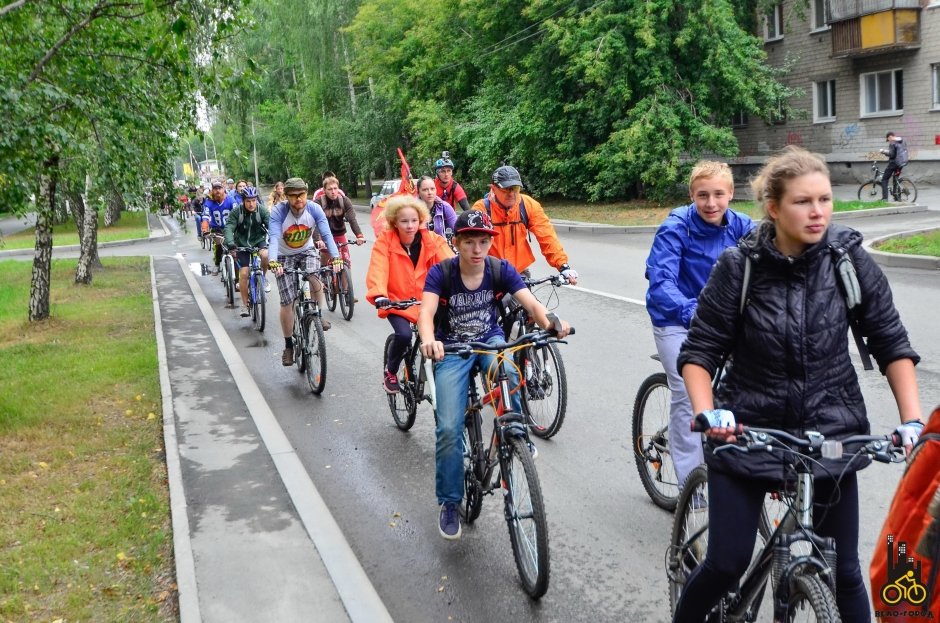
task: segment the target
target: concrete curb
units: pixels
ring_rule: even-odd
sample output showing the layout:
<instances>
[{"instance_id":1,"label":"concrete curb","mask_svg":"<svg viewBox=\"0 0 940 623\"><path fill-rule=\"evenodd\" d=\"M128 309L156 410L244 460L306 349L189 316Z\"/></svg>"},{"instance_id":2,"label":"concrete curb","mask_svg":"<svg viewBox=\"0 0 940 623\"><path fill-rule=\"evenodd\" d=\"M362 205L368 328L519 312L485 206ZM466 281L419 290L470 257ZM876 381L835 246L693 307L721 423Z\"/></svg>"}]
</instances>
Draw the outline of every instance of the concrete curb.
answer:
<instances>
[{"instance_id":1,"label":"concrete curb","mask_svg":"<svg viewBox=\"0 0 940 623\"><path fill-rule=\"evenodd\" d=\"M183 487L179 448L176 433L176 422L168 366L154 266L152 255L150 261L151 283L160 379L165 451L170 499L171 523L173 534L179 614L181 623L201 623L202 619L198 601L198 593L194 558L185 492Z\"/></svg>"},{"instance_id":2,"label":"concrete curb","mask_svg":"<svg viewBox=\"0 0 940 623\"><path fill-rule=\"evenodd\" d=\"M104 248L126 246L134 245L164 239L171 235L164 224L161 219L161 226L164 233L155 233L152 229L148 238L137 238L104 242L98 244L99 249ZM32 256L35 252L34 248L27 248L25 249L20 249L0 250L0 258L6 257L27 256ZM80 245L65 245L63 246L53 246L53 252L64 252L81 251Z\"/></svg>"},{"instance_id":3,"label":"concrete curb","mask_svg":"<svg viewBox=\"0 0 940 623\"><path fill-rule=\"evenodd\" d=\"M857 218L875 217L880 216L900 214L908 214L928 211L927 205L914 204L910 205L899 205L880 208L872 208L858 211L842 212L834 213L831 220L851 220Z\"/></svg>"},{"instance_id":4,"label":"concrete curb","mask_svg":"<svg viewBox=\"0 0 940 623\"><path fill-rule=\"evenodd\" d=\"M864 241L863 245L879 265L891 267L899 267L932 270L940 270L940 257L893 253L878 250L874 247L881 242L891 239L908 237L918 234L940 230L940 226L896 233Z\"/></svg>"}]
</instances>

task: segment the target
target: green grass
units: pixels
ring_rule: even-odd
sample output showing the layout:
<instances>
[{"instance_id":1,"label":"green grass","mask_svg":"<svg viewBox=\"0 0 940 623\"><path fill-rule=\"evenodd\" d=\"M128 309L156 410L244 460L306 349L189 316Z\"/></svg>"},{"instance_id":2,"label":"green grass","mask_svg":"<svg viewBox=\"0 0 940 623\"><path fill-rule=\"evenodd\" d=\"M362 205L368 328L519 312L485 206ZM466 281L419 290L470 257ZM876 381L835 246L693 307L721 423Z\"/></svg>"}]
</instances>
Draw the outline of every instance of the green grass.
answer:
<instances>
[{"instance_id":1,"label":"green grass","mask_svg":"<svg viewBox=\"0 0 940 623\"><path fill-rule=\"evenodd\" d=\"M906 237L890 238L877 245L878 250L894 253L919 255L940 257L940 230L933 231Z\"/></svg>"},{"instance_id":2,"label":"green grass","mask_svg":"<svg viewBox=\"0 0 940 623\"><path fill-rule=\"evenodd\" d=\"M122 212L119 221L110 227L103 227L103 212L99 211L98 216L98 243L105 242L138 238L149 238L149 232L147 221L147 213L143 211L128 211ZM70 217L65 223L53 226L53 246L79 245L80 241L74 220ZM33 227L4 237L2 249L19 249L32 248L35 243L35 232Z\"/></svg>"},{"instance_id":3,"label":"green grass","mask_svg":"<svg viewBox=\"0 0 940 623\"><path fill-rule=\"evenodd\" d=\"M105 259L91 286L73 285L75 260L53 260L51 290L51 318L38 324L26 321L31 262L0 261L0 382L0 549L0 621L171 621L176 619L172 542L162 438L161 403L148 263L144 258Z\"/></svg>"},{"instance_id":4,"label":"green grass","mask_svg":"<svg viewBox=\"0 0 940 623\"><path fill-rule=\"evenodd\" d=\"M663 204L647 201L614 202L593 204L549 200L542 204L550 218L556 219L627 226L654 226L660 224L672 210L683 202L674 202ZM886 202L861 202L857 200L849 201L835 200L834 205L834 212L852 211L890 205ZM763 218L763 213L753 201L738 201L731 204L733 210L747 214L756 220Z\"/></svg>"}]
</instances>

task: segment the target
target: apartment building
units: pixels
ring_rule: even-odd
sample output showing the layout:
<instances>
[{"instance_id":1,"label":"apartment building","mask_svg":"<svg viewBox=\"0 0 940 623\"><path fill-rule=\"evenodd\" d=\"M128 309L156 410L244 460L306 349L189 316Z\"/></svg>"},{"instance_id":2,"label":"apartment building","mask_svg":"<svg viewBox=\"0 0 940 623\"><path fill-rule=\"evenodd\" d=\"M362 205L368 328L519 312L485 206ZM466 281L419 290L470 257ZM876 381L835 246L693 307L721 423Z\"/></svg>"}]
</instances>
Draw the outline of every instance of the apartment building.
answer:
<instances>
[{"instance_id":1,"label":"apartment building","mask_svg":"<svg viewBox=\"0 0 940 623\"><path fill-rule=\"evenodd\" d=\"M805 92L790 103L800 112L771 122L741 115L732 122L740 147L739 157L730 162L747 173L763 162L769 154L791 143L826 155L835 181L846 183L863 180L869 173L869 162L885 145L885 133L892 130L906 141L912 158L904 173L916 180L940 185L940 0L809 0L808 5L797 0L783 0L761 18L765 48L771 65L792 67L783 81Z\"/></svg>"}]
</instances>

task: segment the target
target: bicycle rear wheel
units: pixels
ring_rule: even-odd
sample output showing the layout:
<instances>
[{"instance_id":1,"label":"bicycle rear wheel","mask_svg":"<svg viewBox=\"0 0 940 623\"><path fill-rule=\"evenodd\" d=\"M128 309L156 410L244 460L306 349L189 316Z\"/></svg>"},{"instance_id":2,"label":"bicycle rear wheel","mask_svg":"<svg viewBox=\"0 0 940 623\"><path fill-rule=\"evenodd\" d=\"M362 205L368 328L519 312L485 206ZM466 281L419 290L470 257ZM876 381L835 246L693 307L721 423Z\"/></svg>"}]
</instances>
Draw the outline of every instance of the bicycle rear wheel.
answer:
<instances>
[{"instance_id":1,"label":"bicycle rear wheel","mask_svg":"<svg viewBox=\"0 0 940 623\"><path fill-rule=\"evenodd\" d=\"M520 388L522 410L533 434L541 438L549 438L558 433L564 421L567 401L567 381L565 368L559 351L555 343L522 349L515 355L516 363L524 377L524 387Z\"/></svg>"},{"instance_id":2,"label":"bicycle rear wheel","mask_svg":"<svg viewBox=\"0 0 940 623\"><path fill-rule=\"evenodd\" d=\"M897 201L904 202L908 202L912 203L916 201L918 193L916 186L912 181L906 178L898 178L898 184L899 192L896 198Z\"/></svg>"},{"instance_id":3,"label":"bicycle rear wheel","mask_svg":"<svg viewBox=\"0 0 940 623\"><path fill-rule=\"evenodd\" d=\"M345 320L350 321L353 315L355 299L352 285L350 271L345 266L337 276L338 292L337 297L339 300L342 314Z\"/></svg>"},{"instance_id":4,"label":"bicycle rear wheel","mask_svg":"<svg viewBox=\"0 0 940 623\"><path fill-rule=\"evenodd\" d=\"M464 484L464 496L458 509L461 516L467 524L471 524L479 517L482 506L482 481L485 465L484 451L481 440L482 434L480 421L475 412L468 411L465 416L465 425L463 430Z\"/></svg>"},{"instance_id":5,"label":"bicycle rear wheel","mask_svg":"<svg viewBox=\"0 0 940 623\"><path fill-rule=\"evenodd\" d=\"M550 569L548 527L539 480L528 443L522 438L510 439L510 457L501 460L501 476L505 492L505 514L516 564L524 590L534 600L544 595L548 588Z\"/></svg>"},{"instance_id":6,"label":"bicycle rear wheel","mask_svg":"<svg viewBox=\"0 0 940 623\"><path fill-rule=\"evenodd\" d=\"M841 623L841 616L835 598L826 582L815 574L796 574L791 578L790 595L787 618L787 622L813 621L824 623Z\"/></svg>"},{"instance_id":7,"label":"bicycle rear wheel","mask_svg":"<svg viewBox=\"0 0 940 623\"><path fill-rule=\"evenodd\" d=\"M858 200L865 202L871 202L880 201L882 196L882 189L880 183L869 181L861 185L858 190Z\"/></svg>"},{"instance_id":8,"label":"bicycle rear wheel","mask_svg":"<svg viewBox=\"0 0 940 623\"><path fill-rule=\"evenodd\" d=\"M398 372L399 392L394 394L386 394L390 410L396 425L402 431L409 431L414 424L416 417L417 403L420 398L415 395L415 381L409 362L413 360L410 356L411 347L401 364ZM383 374L387 367L390 350L394 342L395 336L389 335L384 348L383 365Z\"/></svg>"},{"instance_id":9,"label":"bicycle rear wheel","mask_svg":"<svg viewBox=\"0 0 940 623\"><path fill-rule=\"evenodd\" d=\"M235 290L234 285L234 270L233 261L230 256L224 254L222 261L223 280L229 307L234 307L235 298L234 297Z\"/></svg>"},{"instance_id":10,"label":"bicycle rear wheel","mask_svg":"<svg viewBox=\"0 0 940 623\"><path fill-rule=\"evenodd\" d=\"M319 395L323 390L325 386L327 368L325 343L322 326L319 316L312 314L307 314L303 320L303 328L305 339L305 346L303 350L304 369L309 387L312 393Z\"/></svg>"},{"instance_id":11,"label":"bicycle rear wheel","mask_svg":"<svg viewBox=\"0 0 940 623\"><path fill-rule=\"evenodd\" d=\"M260 332L264 331L266 319L266 294L264 290L264 281L260 272L255 272L252 276L252 283L250 291L253 292L252 311L252 318L256 328Z\"/></svg>"},{"instance_id":12,"label":"bicycle rear wheel","mask_svg":"<svg viewBox=\"0 0 940 623\"><path fill-rule=\"evenodd\" d=\"M632 444L635 461L642 485L653 502L659 507L671 512L675 510L680 492L678 480L669 450L668 437L671 397L665 373L655 373L646 379L638 390L633 409L632 424Z\"/></svg>"}]
</instances>

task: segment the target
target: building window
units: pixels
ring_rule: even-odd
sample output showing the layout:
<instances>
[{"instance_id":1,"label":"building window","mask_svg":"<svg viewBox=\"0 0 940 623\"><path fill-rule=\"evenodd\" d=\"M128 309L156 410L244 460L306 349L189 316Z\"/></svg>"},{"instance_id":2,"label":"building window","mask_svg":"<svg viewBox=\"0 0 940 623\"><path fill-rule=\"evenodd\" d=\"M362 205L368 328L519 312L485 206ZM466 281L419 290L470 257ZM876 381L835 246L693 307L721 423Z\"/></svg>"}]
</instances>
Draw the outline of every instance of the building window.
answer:
<instances>
[{"instance_id":1,"label":"building window","mask_svg":"<svg viewBox=\"0 0 940 623\"><path fill-rule=\"evenodd\" d=\"M812 5L812 29L814 30L828 29L829 27L827 17L826 7L827 3L826 0L813 0Z\"/></svg>"},{"instance_id":2,"label":"building window","mask_svg":"<svg viewBox=\"0 0 940 623\"><path fill-rule=\"evenodd\" d=\"M835 80L817 81L814 86L814 122L818 123L834 121L836 117L836 84Z\"/></svg>"},{"instance_id":3,"label":"building window","mask_svg":"<svg viewBox=\"0 0 940 623\"><path fill-rule=\"evenodd\" d=\"M740 128L747 127L749 119L747 113L743 111L739 111L732 116L730 123L731 127L736 128Z\"/></svg>"},{"instance_id":4,"label":"building window","mask_svg":"<svg viewBox=\"0 0 940 623\"><path fill-rule=\"evenodd\" d=\"M775 41L783 38L783 30L782 5L778 3L768 10L764 17L764 35L765 41Z\"/></svg>"},{"instance_id":5,"label":"building window","mask_svg":"<svg viewBox=\"0 0 940 623\"><path fill-rule=\"evenodd\" d=\"M940 63L936 63L931 66L932 84L932 108L936 110L940 110Z\"/></svg>"},{"instance_id":6,"label":"building window","mask_svg":"<svg viewBox=\"0 0 940 623\"><path fill-rule=\"evenodd\" d=\"M861 109L863 116L874 116L892 114L903 112L903 70L898 69L879 72L860 74Z\"/></svg>"}]
</instances>

